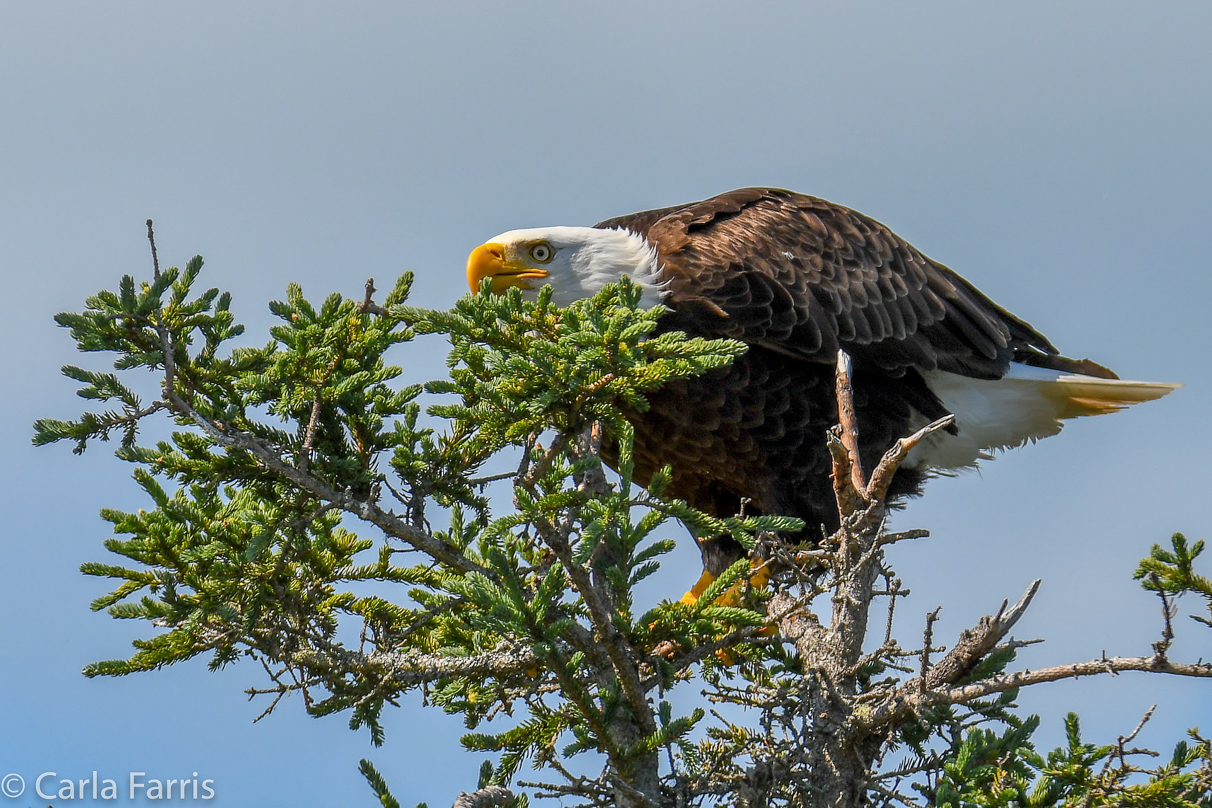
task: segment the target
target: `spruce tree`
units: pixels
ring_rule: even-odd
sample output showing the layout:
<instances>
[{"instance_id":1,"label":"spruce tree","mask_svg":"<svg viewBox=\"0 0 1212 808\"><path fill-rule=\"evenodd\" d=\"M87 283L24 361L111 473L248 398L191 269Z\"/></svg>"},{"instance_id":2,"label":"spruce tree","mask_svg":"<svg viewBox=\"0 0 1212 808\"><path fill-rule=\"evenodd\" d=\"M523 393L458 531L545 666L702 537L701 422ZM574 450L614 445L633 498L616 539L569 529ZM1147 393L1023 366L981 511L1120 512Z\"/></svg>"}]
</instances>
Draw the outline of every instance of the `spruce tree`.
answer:
<instances>
[{"instance_id":1,"label":"spruce tree","mask_svg":"<svg viewBox=\"0 0 1212 808\"><path fill-rule=\"evenodd\" d=\"M647 394L669 381L725 367L745 345L655 332L662 309L639 310L639 290L625 280L561 310L545 291L530 303L517 293L468 295L447 312L410 307L408 273L377 303L372 281L361 301L333 294L314 306L294 284L269 309L279 319L263 348L229 347L244 329L233 320L230 293L197 289L203 260L199 259L89 297L82 312L57 315L82 351L112 355L114 372L64 367L96 407L74 421L37 421L34 443L115 441L149 503L136 513L103 510L115 534L104 545L118 561L83 563L83 573L113 579L115 588L91 607L149 624L130 657L88 665L86 676L139 674L206 654L213 670L246 655L264 663L266 712L297 690L311 714L347 713L351 726L383 744L382 711L409 690L424 690L429 704L464 717L466 750L485 756L481 776L453 801L456 806L519 805L552 797L569 806L1058 806L1129 805L1212 807L1212 751L1195 729L1164 758L1130 746L1136 732L1108 744L1089 743L1070 714L1065 745L1044 755L1032 745L1039 718L1021 716L1014 702L1019 688L1065 678L1129 670L1212 678L1212 665L1170 660L1176 597L1190 592L1208 608L1194 619L1212 629L1212 583L1195 569L1205 545L1177 535L1142 561L1135 575L1159 597L1166 628L1149 653L1037 670L1016 669L1013 629L1037 587L943 646L929 616L921 648L901 648L891 633L893 610L906 589L884 556L887 545L926 533L885 531L887 485L905 453L944 420L900 441L874 470L859 467L845 418L830 437L842 527L834 535L796 544L786 537L815 535L795 520L770 515L717 518L666 496L668 469L642 489L632 483L632 427L623 413L644 411ZM679 524L699 538L728 534L754 552L722 575L695 603L637 601L635 585L657 570ZM449 377L415 385L390 360L446 340ZM676 712L667 694L706 686L709 700L747 707L744 725L704 709ZM146 405L126 381L140 368L159 374L159 394ZM371 762L361 768L382 806L399 804ZM172 421L170 437L144 441L139 429L151 418ZM839 411L846 412L848 378L845 355L839 358ZM487 485L510 483L512 496L489 498ZM601 462L604 444L618 460L614 471ZM884 614L882 640L867 629ZM513 471L489 473L506 456Z\"/></svg>"}]
</instances>

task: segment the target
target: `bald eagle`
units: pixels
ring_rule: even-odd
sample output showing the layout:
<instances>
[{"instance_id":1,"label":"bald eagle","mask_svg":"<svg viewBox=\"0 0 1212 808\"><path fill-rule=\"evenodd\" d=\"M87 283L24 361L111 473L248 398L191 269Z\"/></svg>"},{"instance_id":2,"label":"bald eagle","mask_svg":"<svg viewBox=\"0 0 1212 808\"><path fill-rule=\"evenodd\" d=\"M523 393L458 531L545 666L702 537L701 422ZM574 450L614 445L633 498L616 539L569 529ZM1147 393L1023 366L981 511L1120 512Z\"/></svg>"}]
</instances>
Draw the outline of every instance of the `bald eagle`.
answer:
<instances>
[{"instance_id":1,"label":"bald eagle","mask_svg":"<svg viewBox=\"0 0 1212 808\"><path fill-rule=\"evenodd\" d=\"M658 329L742 340L749 348L730 367L672 383L649 396L650 410L627 414L635 427L635 480L644 485L655 471L670 464L674 475L666 493L717 517L735 515L745 500L750 511L800 517L811 531L839 526L825 432L838 421L834 375L838 349L850 353L860 459L869 470L896 440L949 413L955 422L917 446L893 478L890 500L918 494L927 475L970 467L995 452L1059 433L1064 419L1106 413L1165 395L1179 385L1126 381L1096 362L1066 358L1041 333L991 300L949 268L931 260L885 226L857 212L824 200L779 189L750 187L698 202L622 216L588 227L550 227L507 231L473 250L466 268L473 292L489 277L495 292L519 286L528 296L550 283L555 304L566 305L626 276L643 289L642 304L668 306ZM696 591L744 553L735 540L718 538L700 541L705 573Z\"/></svg>"}]
</instances>

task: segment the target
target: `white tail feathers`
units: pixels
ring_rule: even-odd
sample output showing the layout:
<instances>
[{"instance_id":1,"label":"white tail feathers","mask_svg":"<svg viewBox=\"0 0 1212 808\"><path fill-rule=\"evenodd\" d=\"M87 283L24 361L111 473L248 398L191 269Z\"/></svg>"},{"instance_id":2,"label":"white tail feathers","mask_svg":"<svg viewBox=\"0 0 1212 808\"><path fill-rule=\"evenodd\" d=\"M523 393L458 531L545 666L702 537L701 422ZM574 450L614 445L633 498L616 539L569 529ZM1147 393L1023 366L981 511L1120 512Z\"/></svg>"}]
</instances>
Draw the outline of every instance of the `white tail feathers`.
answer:
<instances>
[{"instance_id":1,"label":"white tail feathers","mask_svg":"<svg viewBox=\"0 0 1212 808\"><path fill-rule=\"evenodd\" d=\"M1183 385L1099 378L1012 363L1009 373L999 380L978 380L939 371L924 374L927 384L956 418L957 434L936 433L910 455L909 465L924 465L938 469L952 469L970 466L993 450L1010 448L1060 433L1063 420L1118 411L1129 405L1162 397Z\"/></svg>"},{"instance_id":2,"label":"white tail feathers","mask_svg":"<svg viewBox=\"0 0 1212 808\"><path fill-rule=\"evenodd\" d=\"M1068 374L1014 363L1004 379L1016 379L1036 383L1039 390L1061 407L1056 416L1061 419L1103 414L1118 411L1132 404L1158 399L1179 388L1182 384L1098 378L1079 374Z\"/></svg>"}]
</instances>

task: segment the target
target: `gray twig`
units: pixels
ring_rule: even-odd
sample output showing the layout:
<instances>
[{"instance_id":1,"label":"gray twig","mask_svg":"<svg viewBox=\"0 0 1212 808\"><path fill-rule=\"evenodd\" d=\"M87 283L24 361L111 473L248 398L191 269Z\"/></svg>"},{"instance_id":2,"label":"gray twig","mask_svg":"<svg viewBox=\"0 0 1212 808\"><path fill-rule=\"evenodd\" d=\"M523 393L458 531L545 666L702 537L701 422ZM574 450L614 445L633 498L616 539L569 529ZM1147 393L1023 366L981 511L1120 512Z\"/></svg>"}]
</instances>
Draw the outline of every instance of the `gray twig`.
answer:
<instances>
[{"instance_id":1,"label":"gray twig","mask_svg":"<svg viewBox=\"0 0 1212 808\"><path fill-rule=\"evenodd\" d=\"M153 228L153 220L149 218L146 221L147 233L150 244L153 261L153 279L159 279L160 275L160 268Z\"/></svg>"}]
</instances>

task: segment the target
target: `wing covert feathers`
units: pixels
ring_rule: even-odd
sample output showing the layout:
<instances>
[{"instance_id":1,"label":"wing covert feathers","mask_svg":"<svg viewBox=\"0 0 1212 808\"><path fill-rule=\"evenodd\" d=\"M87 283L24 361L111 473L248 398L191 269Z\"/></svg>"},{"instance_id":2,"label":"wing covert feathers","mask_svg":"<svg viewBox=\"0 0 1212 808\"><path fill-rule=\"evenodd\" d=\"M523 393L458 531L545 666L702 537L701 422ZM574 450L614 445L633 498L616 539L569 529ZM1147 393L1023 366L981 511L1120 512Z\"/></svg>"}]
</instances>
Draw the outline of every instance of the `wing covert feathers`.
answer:
<instances>
[{"instance_id":1,"label":"wing covert feathers","mask_svg":"<svg viewBox=\"0 0 1212 808\"><path fill-rule=\"evenodd\" d=\"M816 198L778 189L754 188L738 190L688 205L638 213L605 221L596 226L626 228L645 236L659 252L676 329L734 338L806 360L832 363L838 349L844 347L857 363L897 375L911 368L921 371L942 370L976 378L1001 378L1012 361L1046 364L1058 351L1035 328L1001 308L950 269L924 256L885 226L850 209Z\"/></svg>"}]
</instances>

